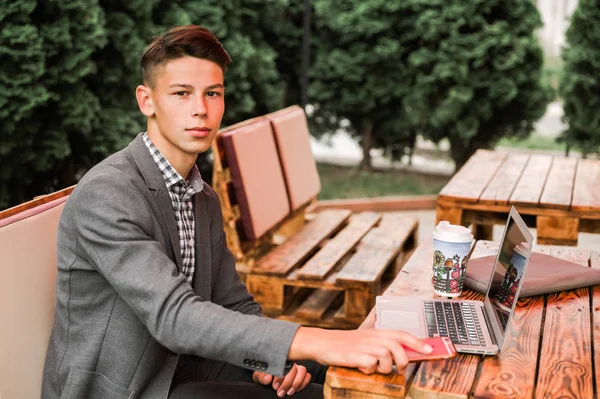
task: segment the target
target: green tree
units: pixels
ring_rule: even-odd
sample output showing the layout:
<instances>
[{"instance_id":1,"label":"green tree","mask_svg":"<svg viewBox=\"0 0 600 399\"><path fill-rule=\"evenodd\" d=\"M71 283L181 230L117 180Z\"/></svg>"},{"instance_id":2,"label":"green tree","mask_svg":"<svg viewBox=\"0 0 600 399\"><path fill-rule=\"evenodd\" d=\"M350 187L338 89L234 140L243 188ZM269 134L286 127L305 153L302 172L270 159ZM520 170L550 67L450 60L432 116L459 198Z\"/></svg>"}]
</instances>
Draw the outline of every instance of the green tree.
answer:
<instances>
[{"instance_id":1,"label":"green tree","mask_svg":"<svg viewBox=\"0 0 600 399\"><path fill-rule=\"evenodd\" d=\"M20 1L0 0L0 62L3 66L0 74L0 208L29 199L34 195L46 192L62 182L65 176L64 162L70 157L78 158L79 154L73 152L70 142L79 136L89 134L98 120L100 105L85 81L86 77L96 72L96 65L91 58L92 54L105 43L104 15L96 0L91 0L40 2L27 0Z\"/></svg>"},{"instance_id":2,"label":"green tree","mask_svg":"<svg viewBox=\"0 0 600 399\"><path fill-rule=\"evenodd\" d=\"M0 79L0 208L28 200L34 196L75 184L85 171L111 153L125 146L145 125L134 96L136 86L141 83L139 59L145 46L152 37L173 26L196 23L211 29L221 40L234 60L225 80L227 87L225 125L275 110L283 106L285 85L276 67L277 54L265 39L260 27L265 25L263 18L266 12L281 13L287 3L283 0L271 0L267 3L254 0L237 0L225 3L216 0L171 2L165 0L116 2L109 0L60 0L49 2L0 0L0 61L3 66ZM209 158L205 155L198 160L204 178L210 181L212 168Z\"/></svg>"},{"instance_id":3,"label":"green tree","mask_svg":"<svg viewBox=\"0 0 600 399\"><path fill-rule=\"evenodd\" d=\"M564 114L564 120L568 123L568 127L561 135L559 139L567 143L568 147L578 148L584 155L595 152L600 150L600 88L600 9L597 1L587 0L580 0L577 8L571 17L570 26L566 33L567 46L562 55L564 66L560 81L559 91L563 100Z\"/></svg>"},{"instance_id":4,"label":"green tree","mask_svg":"<svg viewBox=\"0 0 600 399\"><path fill-rule=\"evenodd\" d=\"M311 76L311 96L324 120L346 117L351 123L351 130L362 140L365 159L371 144L386 147L392 145L399 154L411 146L418 133L437 141L445 137L450 140L452 157L459 168L478 148L492 147L502 136L526 137L531 132L533 123L542 116L550 96L550 89L541 86L542 52L533 31L542 24L537 10L531 0L469 0L460 2L409 0L394 2L379 0L356 2L349 0L315 0L315 14L320 28L317 54Z\"/></svg>"},{"instance_id":5,"label":"green tree","mask_svg":"<svg viewBox=\"0 0 600 399\"><path fill-rule=\"evenodd\" d=\"M411 109L407 114L411 123L419 132L436 141L446 136L451 144L451 155L458 169L477 149L493 147L501 137L526 137L531 133L533 123L543 115L547 103L551 98L551 90L541 84L543 54L533 32L542 24L534 2L527 0L473 0L449 3L439 0L428 2L412 0L403 2L402 12L408 24L402 33L402 41L408 49L407 64L410 90L403 100L404 106Z\"/></svg>"},{"instance_id":6,"label":"green tree","mask_svg":"<svg viewBox=\"0 0 600 399\"><path fill-rule=\"evenodd\" d=\"M351 123L345 128L361 142L363 150L362 168L371 169L370 151L373 146L386 149L394 156L401 156L406 148L411 148L414 142L415 132L407 123L402 100L408 93L409 86L404 83L407 78L404 68L406 53L405 45L398 34L401 30L403 18L402 2L392 2L384 0L374 0L367 2L357 2L349 0L315 0L314 5L317 30L315 34L315 58L310 71L309 101L315 105L314 121L322 130L329 131L336 129L345 119Z\"/></svg>"}]
</instances>

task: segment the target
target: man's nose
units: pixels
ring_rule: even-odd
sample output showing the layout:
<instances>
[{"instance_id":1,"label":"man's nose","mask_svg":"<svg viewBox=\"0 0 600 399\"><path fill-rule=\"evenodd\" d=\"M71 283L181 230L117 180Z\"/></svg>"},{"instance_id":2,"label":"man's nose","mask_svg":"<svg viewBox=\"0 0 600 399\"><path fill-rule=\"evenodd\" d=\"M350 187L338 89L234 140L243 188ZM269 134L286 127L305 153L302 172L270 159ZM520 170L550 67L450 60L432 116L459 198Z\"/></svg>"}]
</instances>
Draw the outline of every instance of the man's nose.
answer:
<instances>
[{"instance_id":1,"label":"man's nose","mask_svg":"<svg viewBox=\"0 0 600 399\"><path fill-rule=\"evenodd\" d=\"M197 117L202 117L200 118L206 117L207 111L206 102L204 96L195 96L192 98L191 105L192 109L191 110L192 116Z\"/></svg>"}]
</instances>

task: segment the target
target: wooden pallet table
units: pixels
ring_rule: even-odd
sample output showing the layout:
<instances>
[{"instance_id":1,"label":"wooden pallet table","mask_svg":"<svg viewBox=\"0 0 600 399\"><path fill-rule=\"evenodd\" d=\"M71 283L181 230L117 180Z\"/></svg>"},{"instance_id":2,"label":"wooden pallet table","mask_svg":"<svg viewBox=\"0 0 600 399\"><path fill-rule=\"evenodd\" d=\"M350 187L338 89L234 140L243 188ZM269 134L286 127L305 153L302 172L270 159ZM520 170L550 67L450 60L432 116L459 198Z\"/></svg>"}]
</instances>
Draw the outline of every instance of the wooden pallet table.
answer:
<instances>
[{"instance_id":1,"label":"wooden pallet table","mask_svg":"<svg viewBox=\"0 0 600 399\"><path fill-rule=\"evenodd\" d=\"M537 242L541 244L576 245L579 232L600 233L600 160L572 158L559 156L518 153L511 154L485 150L478 150L456 174L441 191L438 198L436 212L436 221L447 220L454 224L473 225L476 238L485 239L492 239L491 232L494 224L504 225L511 206L515 206L528 225L537 228Z\"/></svg>"},{"instance_id":2,"label":"wooden pallet table","mask_svg":"<svg viewBox=\"0 0 600 399\"><path fill-rule=\"evenodd\" d=\"M353 214L347 210L325 210L318 213L315 218L282 244L274 248L256 263L249 271L246 281L249 291L262 306L266 315L311 326L343 328L356 328L364 319L375 303L375 299L394 278L416 245L418 220L398 213L386 213L364 212Z\"/></svg>"},{"instance_id":3,"label":"wooden pallet table","mask_svg":"<svg viewBox=\"0 0 600 399\"><path fill-rule=\"evenodd\" d=\"M598 398L597 388L600 381L600 323L600 285L520 299L506 337L506 341L500 354L495 356L461 354L452 359L409 364L404 373L378 374L367 375L352 369L333 367L328 370L324 392L326 399L376 399L409 397L418 398ZM431 278L432 239L422 242L384 295L406 296L411 295L432 295ZM590 267L600 268L600 256L599 252L583 251L568 247L536 246L533 251L542 252ZM497 251L498 242L478 241L473 257L489 255ZM484 295L465 289L463 298L482 300ZM374 324L374 311L359 328L372 328Z\"/></svg>"}]
</instances>

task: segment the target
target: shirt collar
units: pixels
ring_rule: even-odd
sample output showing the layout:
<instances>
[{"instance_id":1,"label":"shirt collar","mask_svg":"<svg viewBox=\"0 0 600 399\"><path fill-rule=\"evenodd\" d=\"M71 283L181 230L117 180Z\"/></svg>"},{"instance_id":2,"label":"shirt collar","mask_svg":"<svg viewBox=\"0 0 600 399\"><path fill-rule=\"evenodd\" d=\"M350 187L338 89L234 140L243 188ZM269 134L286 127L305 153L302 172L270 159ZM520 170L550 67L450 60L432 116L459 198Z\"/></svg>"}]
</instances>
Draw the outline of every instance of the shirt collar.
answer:
<instances>
[{"instance_id":1,"label":"shirt collar","mask_svg":"<svg viewBox=\"0 0 600 399\"><path fill-rule=\"evenodd\" d=\"M174 185L181 182L185 186L189 185L195 193L201 192L204 187L204 182L198 169L196 164L194 164L188 176L188 182L184 179L164 156L153 143L147 133L145 131L142 137L144 142L157 166L158 166L165 181L166 186L169 190Z\"/></svg>"}]
</instances>

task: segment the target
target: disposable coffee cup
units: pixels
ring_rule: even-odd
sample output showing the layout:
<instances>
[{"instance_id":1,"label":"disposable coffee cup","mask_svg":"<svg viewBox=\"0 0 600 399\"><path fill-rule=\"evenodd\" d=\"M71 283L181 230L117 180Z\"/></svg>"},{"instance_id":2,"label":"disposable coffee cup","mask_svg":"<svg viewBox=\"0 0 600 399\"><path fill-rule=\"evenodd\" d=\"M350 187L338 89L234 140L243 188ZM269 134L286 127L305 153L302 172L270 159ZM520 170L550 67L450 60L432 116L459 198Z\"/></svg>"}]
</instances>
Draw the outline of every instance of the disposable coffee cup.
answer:
<instances>
[{"instance_id":1,"label":"disposable coffee cup","mask_svg":"<svg viewBox=\"0 0 600 399\"><path fill-rule=\"evenodd\" d=\"M527 242L522 242L514 247L512 255L507 270L497 294L496 295L496 302L499 307L507 311L511 311L514 301L516 300L517 290L523 274L524 267L527 259L528 247Z\"/></svg>"},{"instance_id":2,"label":"disposable coffee cup","mask_svg":"<svg viewBox=\"0 0 600 399\"><path fill-rule=\"evenodd\" d=\"M467 263L473 241L473 236L470 230L463 226L450 224L448 221L441 221L435 228L433 234L433 275L432 280L434 293L440 296L449 297L455 297L460 296L463 288Z\"/></svg>"}]
</instances>

